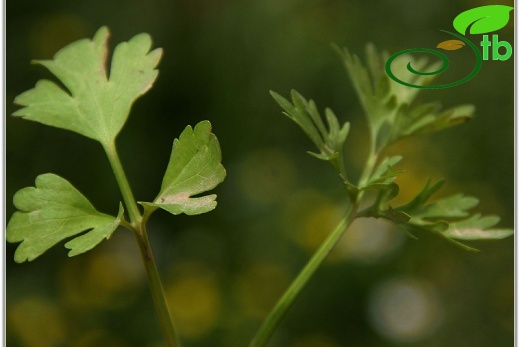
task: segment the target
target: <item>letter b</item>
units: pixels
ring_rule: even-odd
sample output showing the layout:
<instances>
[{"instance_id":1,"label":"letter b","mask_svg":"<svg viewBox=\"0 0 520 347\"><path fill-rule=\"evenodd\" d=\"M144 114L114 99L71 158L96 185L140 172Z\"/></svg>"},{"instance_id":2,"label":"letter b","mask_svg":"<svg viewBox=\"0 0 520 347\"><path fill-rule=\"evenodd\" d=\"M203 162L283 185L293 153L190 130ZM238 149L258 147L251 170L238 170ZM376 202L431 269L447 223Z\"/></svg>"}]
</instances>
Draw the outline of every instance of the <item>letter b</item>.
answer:
<instances>
[{"instance_id":1,"label":"letter b","mask_svg":"<svg viewBox=\"0 0 520 347\"><path fill-rule=\"evenodd\" d=\"M492 54L493 60L497 60L504 61L510 58L512 54L512 48L511 44L506 41L499 41L498 39L498 35L492 35ZM502 55L499 51L500 47L504 47L506 52Z\"/></svg>"}]
</instances>

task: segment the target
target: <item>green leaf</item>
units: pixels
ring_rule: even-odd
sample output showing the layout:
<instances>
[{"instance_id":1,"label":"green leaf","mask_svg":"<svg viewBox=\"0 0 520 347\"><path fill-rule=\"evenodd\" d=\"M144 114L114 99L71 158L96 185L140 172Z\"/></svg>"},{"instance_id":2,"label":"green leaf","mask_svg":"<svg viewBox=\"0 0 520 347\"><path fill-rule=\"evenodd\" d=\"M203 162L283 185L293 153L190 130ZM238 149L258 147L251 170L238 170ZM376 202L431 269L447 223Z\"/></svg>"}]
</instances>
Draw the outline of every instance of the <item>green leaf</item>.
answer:
<instances>
[{"instance_id":1,"label":"green leaf","mask_svg":"<svg viewBox=\"0 0 520 347\"><path fill-rule=\"evenodd\" d=\"M329 108L325 108L325 117L327 121L327 128L325 125L313 100L307 100L300 94L296 90L291 90L292 103L277 93L272 91L270 92L272 96L285 112L283 113L298 124L316 146L320 153L307 152L312 156L323 161L327 161L332 165L344 184L350 198L353 199L359 190L356 186L349 182L344 163L344 145L350 129L350 123L346 122L341 126L334 112Z\"/></svg>"},{"instance_id":2,"label":"green leaf","mask_svg":"<svg viewBox=\"0 0 520 347\"><path fill-rule=\"evenodd\" d=\"M470 196L465 196L462 194L457 194L439 199L433 203L414 210L414 216L424 219L449 218L459 218L468 216L468 210L478 205L479 201L478 199Z\"/></svg>"},{"instance_id":3,"label":"green leaf","mask_svg":"<svg viewBox=\"0 0 520 347\"><path fill-rule=\"evenodd\" d=\"M400 207L399 209L405 211L414 211L426 202L435 192L439 190L442 185L444 184L444 180L440 180L433 184L431 184L431 180L429 178L423 187L420 193L413 199L408 203Z\"/></svg>"},{"instance_id":4,"label":"green leaf","mask_svg":"<svg viewBox=\"0 0 520 347\"><path fill-rule=\"evenodd\" d=\"M376 213L377 215L381 210L385 214L384 210L390 209L389 202L396 197L399 193L400 188L397 184L393 182L383 187L379 193L376 201L374 205L377 208Z\"/></svg>"},{"instance_id":5,"label":"green leaf","mask_svg":"<svg viewBox=\"0 0 520 347\"><path fill-rule=\"evenodd\" d=\"M152 42L148 34L139 34L127 42L120 43L115 47L110 69L110 76L107 76L106 60L108 53L109 30L103 26L96 33L92 40L84 39L71 43L56 53L53 60L37 60L36 63L44 66L52 72L66 88L48 80L40 80L34 88L17 96L13 102L24 107L12 114L48 125L73 131L105 144L114 140L126 121L132 105L136 99L150 89L158 74L156 67L162 55L162 49L150 50Z\"/></svg>"},{"instance_id":6,"label":"green leaf","mask_svg":"<svg viewBox=\"0 0 520 347\"><path fill-rule=\"evenodd\" d=\"M293 89L291 92L292 103L277 93L272 91L270 92L272 96L285 112L283 113L298 124L320 151L320 153L308 153L319 159L330 161L336 159L342 155L344 143L349 132L350 125L347 121L340 127L337 117L330 108L325 108L325 117L327 121L327 128L325 125L317 109L315 102L312 100L307 101L303 96Z\"/></svg>"},{"instance_id":7,"label":"green leaf","mask_svg":"<svg viewBox=\"0 0 520 347\"><path fill-rule=\"evenodd\" d=\"M202 121L196 125L193 130L191 126L187 126L178 139L174 140L171 156L158 196L154 199L153 203L145 202L139 202L151 211L155 208L161 208L175 215L182 213L189 215L201 214L213 210L217 204L215 194L198 197L192 196L211 190L224 180L226 172L221 162L221 151L217 138L211 131L211 124L207 121Z\"/></svg>"},{"instance_id":8,"label":"green leaf","mask_svg":"<svg viewBox=\"0 0 520 347\"><path fill-rule=\"evenodd\" d=\"M488 240L501 239L509 236L513 234L513 230L509 229L492 229L499 221L498 216L482 216L478 213L470 216L469 210L475 207L479 201L474 197L457 194L435 200L432 203L426 204L427 200L440 188L442 180L432 185L429 180L425 185L420 193L409 203L394 209L397 211L403 212L410 216L410 220L406 223L406 227L416 230L428 231L445 238L452 243L466 250L478 252L478 250L455 240Z\"/></svg>"},{"instance_id":9,"label":"green leaf","mask_svg":"<svg viewBox=\"0 0 520 347\"><path fill-rule=\"evenodd\" d=\"M402 172L402 170L392 170L393 166L400 162L402 158L401 156L395 156L391 157L387 157L383 160L372 174L368 180L368 183L360 189L381 189L393 183L398 173Z\"/></svg>"},{"instance_id":10,"label":"green leaf","mask_svg":"<svg viewBox=\"0 0 520 347\"><path fill-rule=\"evenodd\" d=\"M15 207L20 211L14 213L9 222L6 231L7 241L13 243L21 242L15 253L15 261L20 263L27 260L31 261L62 240L89 230L89 232L74 239L65 245L70 249L69 256L73 256L90 250L104 239L108 239L120 223L124 211L120 205L118 216L115 217L98 212L87 199L66 180L54 174L42 174L36 178L35 187L23 188L16 193L13 199Z\"/></svg>"},{"instance_id":11,"label":"green leaf","mask_svg":"<svg viewBox=\"0 0 520 347\"><path fill-rule=\"evenodd\" d=\"M420 134L431 133L460 124L464 123L472 118L475 111L475 106L470 104L465 104L447 110L439 114L435 113L431 114L428 122L423 122L419 125L416 125L414 129L409 134Z\"/></svg>"},{"instance_id":12,"label":"green leaf","mask_svg":"<svg viewBox=\"0 0 520 347\"><path fill-rule=\"evenodd\" d=\"M453 239L466 240L489 240L502 239L510 236L514 234L513 229L492 229L501 219L497 216L481 216L480 214L476 214L471 217L462 221L457 222L450 224L450 227L446 231L442 233L445 236Z\"/></svg>"},{"instance_id":13,"label":"green leaf","mask_svg":"<svg viewBox=\"0 0 520 347\"><path fill-rule=\"evenodd\" d=\"M368 217L383 218L392 222L411 237L416 238L410 231L428 231L444 238L448 241L468 251L479 252L474 248L466 245L456 240L491 240L504 238L514 234L512 229L491 229L498 223L499 218L495 216L483 216L476 214L470 217L468 210L476 206L479 201L473 197L457 194L438 199L428 204L426 203L441 186L444 181L439 181L433 184L428 180L418 195L408 203L394 209L389 204L392 199L398 195L399 189L398 184L390 183L386 186L381 186L377 199L372 206L361 212L360 216ZM374 172L373 177L381 177L385 166L389 167L389 163L395 163L399 161L400 157L390 157L385 159Z\"/></svg>"},{"instance_id":14,"label":"green leaf","mask_svg":"<svg viewBox=\"0 0 520 347\"><path fill-rule=\"evenodd\" d=\"M487 5L485 6L477 7L463 12L456 17L453 22L453 25L456 30L464 36L469 26L470 29L470 34L483 34L492 32L500 29L507 25L509 21L509 13L514 7L503 5Z\"/></svg>"},{"instance_id":15,"label":"green leaf","mask_svg":"<svg viewBox=\"0 0 520 347\"><path fill-rule=\"evenodd\" d=\"M291 89L291 95L293 103L290 102L279 94L271 90L270 93L275 100L282 108L285 112L283 113L298 124L316 146L320 149L324 147L324 138L325 127L319 115L316 115L317 111L314 102L311 101L310 105L297 91ZM312 112L307 112L308 108Z\"/></svg>"},{"instance_id":16,"label":"green leaf","mask_svg":"<svg viewBox=\"0 0 520 347\"><path fill-rule=\"evenodd\" d=\"M464 122L471 118L475 108L470 105L461 105L445 111L440 111L438 105L430 103L414 105L416 98L421 89L409 87L392 81L385 71L384 65L388 58L387 52L379 53L373 45L369 44L366 48L366 67L358 56L350 53L347 49L337 50L341 56L364 111L370 128L371 144L376 152L380 152L391 144L405 137L418 134L435 132ZM419 85L426 85L434 79L435 75L410 74L406 66L411 65L417 71L436 71L442 66L442 62L429 63L427 58L414 59L411 54L404 54L394 59L393 68L395 75L404 76L403 80L409 83Z\"/></svg>"}]
</instances>

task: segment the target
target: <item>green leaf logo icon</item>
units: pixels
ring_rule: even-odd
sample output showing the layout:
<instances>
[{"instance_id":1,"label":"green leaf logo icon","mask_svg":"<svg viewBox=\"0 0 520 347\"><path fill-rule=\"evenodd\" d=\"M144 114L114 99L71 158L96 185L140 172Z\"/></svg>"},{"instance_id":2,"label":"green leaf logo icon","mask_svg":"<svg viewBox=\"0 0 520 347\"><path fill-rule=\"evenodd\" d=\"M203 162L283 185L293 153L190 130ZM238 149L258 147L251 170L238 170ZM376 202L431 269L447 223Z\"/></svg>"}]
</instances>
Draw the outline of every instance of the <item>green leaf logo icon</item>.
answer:
<instances>
[{"instance_id":1,"label":"green leaf logo icon","mask_svg":"<svg viewBox=\"0 0 520 347\"><path fill-rule=\"evenodd\" d=\"M465 35L467 29L470 29L469 34L484 34L498 30L504 27L509 21L509 13L514 7L503 5L488 5L471 9L463 12L456 17L453 22L453 25L456 30L463 35Z\"/></svg>"}]
</instances>

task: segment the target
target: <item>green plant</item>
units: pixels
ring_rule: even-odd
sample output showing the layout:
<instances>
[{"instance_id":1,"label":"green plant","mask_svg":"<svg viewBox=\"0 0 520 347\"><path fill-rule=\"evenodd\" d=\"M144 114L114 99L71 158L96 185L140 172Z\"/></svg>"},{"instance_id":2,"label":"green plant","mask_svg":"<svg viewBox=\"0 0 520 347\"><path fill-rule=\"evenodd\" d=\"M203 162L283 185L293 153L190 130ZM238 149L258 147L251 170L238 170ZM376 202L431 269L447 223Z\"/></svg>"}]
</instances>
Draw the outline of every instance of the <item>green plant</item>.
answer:
<instances>
[{"instance_id":1,"label":"green plant","mask_svg":"<svg viewBox=\"0 0 520 347\"><path fill-rule=\"evenodd\" d=\"M343 60L368 122L370 141L368 157L357 183L347 172L345 165L346 149L345 143L350 127L348 122L341 125L331 109L325 109L326 126L314 101L306 99L296 91L291 91L291 102L275 92L270 93L287 116L299 126L317 147L318 153L309 152L313 157L330 163L338 175L345 190L347 206L344 216L307 263L261 325L250 346L254 347L265 346L277 326L312 276L354 220L361 217L383 218L391 222L415 240L415 232L429 232L439 236L467 251L478 252L478 250L460 241L501 239L513 235L513 230L492 228L500 221L498 216L470 215L469 210L478 204L478 198L456 194L429 202L430 197L442 186L442 180L434 183L428 180L421 191L409 202L400 206L392 206L392 200L399 194L399 186L394 182L400 170L396 168L402 156L381 156L388 146L408 136L431 133L463 123L471 118L474 111L473 105L463 105L442 111L436 103L417 103L415 100L420 89L416 89L391 81L384 69L389 54L378 53L373 45L368 45L366 50L367 66L363 65L357 56L350 54L348 50L336 48ZM396 65L403 67L408 62L420 71L436 71L439 64L428 64L426 59L413 60L410 55L401 55L398 59L405 63ZM412 76L406 82L416 85L425 85L433 79L434 75L423 74ZM373 192L375 196L367 198L367 191Z\"/></svg>"},{"instance_id":2,"label":"green plant","mask_svg":"<svg viewBox=\"0 0 520 347\"><path fill-rule=\"evenodd\" d=\"M98 212L89 201L64 178L50 173L40 175L36 178L35 187L22 188L14 196L14 205L19 211L15 212L8 223L6 234L8 242L21 242L15 253L15 262L32 261L58 242L74 237L64 245L70 250L69 256L74 256L92 249L104 239L108 239L120 225L133 233L140 250L160 324L168 346L180 346L177 338L167 306L153 253L149 242L146 224L153 212L160 208L174 214L196 215L213 210L216 206L216 195L198 195L214 188L225 179L226 172L221 163L220 147L208 121L199 122L194 128L187 126L178 139L174 140L170 159L157 197L151 202L136 202L116 150L115 140L126 121L134 101L150 89L158 74L156 67L162 55L162 49L150 50L152 42L149 34L139 34L127 42L119 43L114 50L108 77L106 62L109 31L105 26L97 31L92 40L85 39L74 42L58 51L52 60L34 61L50 70L59 80L65 88L50 80L40 80L34 88L16 96L15 103L24 106L12 115L52 126L73 131L99 142L105 151L120 189L124 204L120 203L117 217Z\"/></svg>"},{"instance_id":3,"label":"green plant","mask_svg":"<svg viewBox=\"0 0 520 347\"><path fill-rule=\"evenodd\" d=\"M214 210L216 195L199 195L214 188L223 181L226 173L221 163L220 147L208 121L199 122L193 129L189 125L174 142L170 159L157 197L151 202L136 202L117 153L115 141L127 119L133 102L150 89L157 76L156 68L162 53L160 49L151 50L151 38L145 33L116 46L112 59L109 77L106 65L108 29L102 26L91 40L80 40L65 47L56 54L53 60L35 61L51 71L64 86L47 80L39 81L34 88L16 97L15 103L23 106L13 115L48 125L73 131L99 142L103 148L112 168L123 199L116 216L98 212L87 198L62 177L49 173L36 177L35 187L22 188L14 195L14 204L17 209L8 224L6 233L8 242L20 243L15 253L15 262L32 261L56 244L67 239L65 246L70 249L69 256L74 256L88 251L110 236L120 226L130 230L136 239L146 271L158 318L168 346L180 346L166 303L146 227L148 219L159 207L173 214L195 215ZM458 194L428 202L429 198L440 188L443 182L427 182L414 199L402 206L393 206L392 201L400 192L395 180L400 171L396 167L402 158L398 156L383 156L385 148L407 136L434 132L467 121L474 111L473 106L465 104L442 112L434 103L412 105L419 91L391 81L384 71L384 63L389 56L377 52L373 46L367 46L367 68L346 50L339 50L368 120L370 135L370 146L367 161L359 178L354 181L345 166L345 144L350 128L349 123L340 124L332 110L325 109L325 125L315 103L292 90L290 101L273 92L273 96L288 117L298 124L317 147L319 152L310 155L332 164L344 187L347 206L344 216L293 282L268 316L252 341L251 346L264 346L287 311L346 230L357 217L386 218L413 238L415 232L431 232L466 250L477 251L459 240L500 239L512 235L513 230L492 228L499 222L496 216L470 215L468 211L478 203L478 199ZM407 82L419 84L430 82L433 76L421 75ZM426 59L413 62L416 70L428 66Z\"/></svg>"}]
</instances>

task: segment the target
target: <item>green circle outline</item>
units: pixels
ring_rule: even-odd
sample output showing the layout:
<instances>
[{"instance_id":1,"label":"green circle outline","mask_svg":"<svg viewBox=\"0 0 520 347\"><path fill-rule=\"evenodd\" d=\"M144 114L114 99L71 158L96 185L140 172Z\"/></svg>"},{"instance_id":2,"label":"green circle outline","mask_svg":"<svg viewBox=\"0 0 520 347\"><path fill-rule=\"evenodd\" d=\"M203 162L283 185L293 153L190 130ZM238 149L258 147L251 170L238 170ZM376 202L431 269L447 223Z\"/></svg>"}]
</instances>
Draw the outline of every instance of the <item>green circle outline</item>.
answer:
<instances>
[{"instance_id":1,"label":"green circle outline","mask_svg":"<svg viewBox=\"0 0 520 347\"><path fill-rule=\"evenodd\" d=\"M477 46L465 37L455 33L441 29L441 31L456 37L464 41L467 45L471 47L475 54L476 60L475 66L469 75L460 80L450 83L441 85L429 86L415 85L401 80L392 73L391 68L391 63L399 56L403 54L410 53L424 52L436 55L442 59L443 63L442 67L435 71L431 72L420 72L412 68L410 61L407 65L408 71L420 75L433 75L444 72L449 66L449 60L445 54L428 48L418 48L403 50L392 55L386 62L385 67L387 74L391 79L398 83L409 87L425 89L441 89L453 87L465 83L474 77L481 69L483 61L482 55Z\"/></svg>"}]
</instances>

